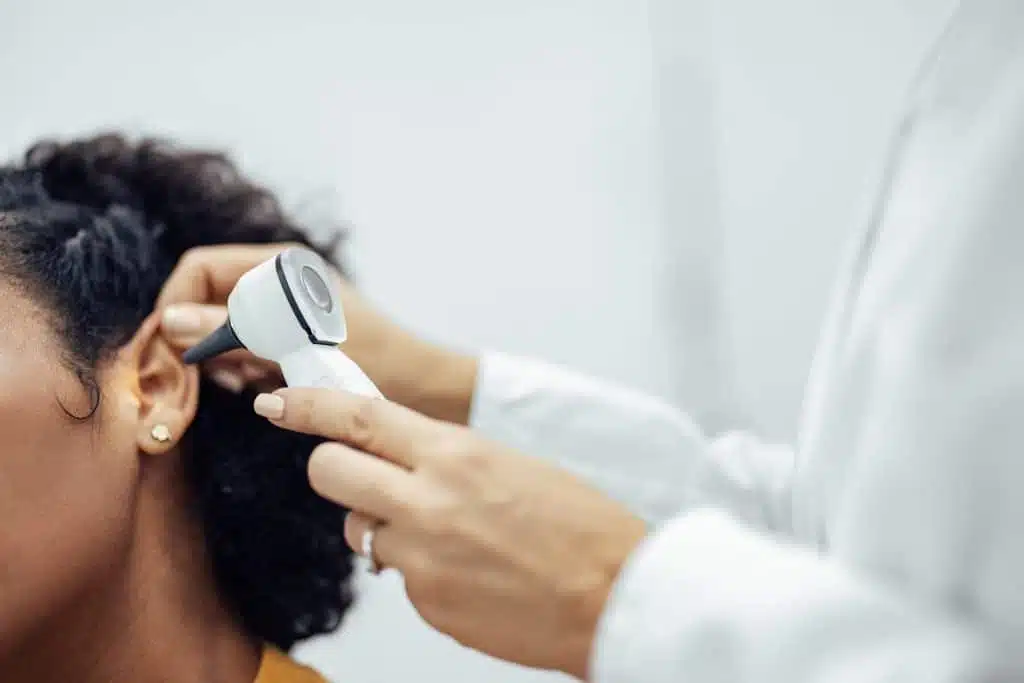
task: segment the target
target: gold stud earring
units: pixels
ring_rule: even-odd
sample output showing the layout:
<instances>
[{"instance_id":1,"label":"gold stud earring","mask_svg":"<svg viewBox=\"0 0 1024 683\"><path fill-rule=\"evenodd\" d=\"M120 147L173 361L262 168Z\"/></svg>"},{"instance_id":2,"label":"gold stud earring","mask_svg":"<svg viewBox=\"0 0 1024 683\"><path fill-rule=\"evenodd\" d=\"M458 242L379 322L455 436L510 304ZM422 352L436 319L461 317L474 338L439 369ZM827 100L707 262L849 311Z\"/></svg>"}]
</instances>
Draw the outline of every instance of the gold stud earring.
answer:
<instances>
[{"instance_id":1,"label":"gold stud earring","mask_svg":"<svg viewBox=\"0 0 1024 683\"><path fill-rule=\"evenodd\" d=\"M151 431L151 436L153 440L159 443L166 443L171 441L172 435L170 430L166 424L156 424Z\"/></svg>"}]
</instances>

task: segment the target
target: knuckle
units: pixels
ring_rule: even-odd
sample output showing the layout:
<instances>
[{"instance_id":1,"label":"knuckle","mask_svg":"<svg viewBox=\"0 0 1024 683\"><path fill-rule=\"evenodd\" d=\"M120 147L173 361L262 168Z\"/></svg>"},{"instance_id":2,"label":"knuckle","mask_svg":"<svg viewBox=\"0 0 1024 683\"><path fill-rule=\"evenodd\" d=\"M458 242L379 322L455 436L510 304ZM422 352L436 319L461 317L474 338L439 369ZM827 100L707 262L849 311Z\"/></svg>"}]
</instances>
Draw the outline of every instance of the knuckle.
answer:
<instances>
[{"instance_id":1,"label":"knuckle","mask_svg":"<svg viewBox=\"0 0 1024 683\"><path fill-rule=\"evenodd\" d=\"M378 423L377 412L378 408L377 401L364 398L357 397L349 414L349 418L346 426L348 439L352 445L362 449L367 449L372 445L375 439L375 431Z\"/></svg>"}]
</instances>

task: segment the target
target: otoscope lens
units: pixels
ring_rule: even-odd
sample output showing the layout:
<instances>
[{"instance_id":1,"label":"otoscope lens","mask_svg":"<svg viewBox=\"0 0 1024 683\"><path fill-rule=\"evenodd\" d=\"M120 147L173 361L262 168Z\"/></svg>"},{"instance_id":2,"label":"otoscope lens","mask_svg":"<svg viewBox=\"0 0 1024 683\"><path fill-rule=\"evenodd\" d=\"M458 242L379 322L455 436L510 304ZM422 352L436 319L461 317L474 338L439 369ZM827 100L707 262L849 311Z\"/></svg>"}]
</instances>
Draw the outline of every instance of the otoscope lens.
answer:
<instances>
[{"instance_id":1,"label":"otoscope lens","mask_svg":"<svg viewBox=\"0 0 1024 683\"><path fill-rule=\"evenodd\" d=\"M321 309L329 313L333 307L333 301L330 289L316 270L309 266L304 266L301 271L301 280L308 296L313 303Z\"/></svg>"}]
</instances>

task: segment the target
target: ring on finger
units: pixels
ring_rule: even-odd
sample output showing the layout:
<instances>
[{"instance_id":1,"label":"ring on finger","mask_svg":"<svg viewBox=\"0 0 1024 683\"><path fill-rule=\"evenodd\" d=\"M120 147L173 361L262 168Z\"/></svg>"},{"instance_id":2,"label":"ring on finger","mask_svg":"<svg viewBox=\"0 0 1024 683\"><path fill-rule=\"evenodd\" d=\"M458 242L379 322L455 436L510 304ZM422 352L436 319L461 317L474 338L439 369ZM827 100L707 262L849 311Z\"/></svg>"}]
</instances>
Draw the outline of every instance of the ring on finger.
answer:
<instances>
[{"instance_id":1,"label":"ring on finger","mask_svg":"<svg viewBox=\"0 0 1024 683\"><path fill-rule=\"evenodd\" d=\"M369 562L369 572L374 575L379 574L382 568L377 561L374 551L374 544L377 531L381 524L378 523L374 523L363 532L361 540L361 554Z\"/></svg>"}]
</instances>

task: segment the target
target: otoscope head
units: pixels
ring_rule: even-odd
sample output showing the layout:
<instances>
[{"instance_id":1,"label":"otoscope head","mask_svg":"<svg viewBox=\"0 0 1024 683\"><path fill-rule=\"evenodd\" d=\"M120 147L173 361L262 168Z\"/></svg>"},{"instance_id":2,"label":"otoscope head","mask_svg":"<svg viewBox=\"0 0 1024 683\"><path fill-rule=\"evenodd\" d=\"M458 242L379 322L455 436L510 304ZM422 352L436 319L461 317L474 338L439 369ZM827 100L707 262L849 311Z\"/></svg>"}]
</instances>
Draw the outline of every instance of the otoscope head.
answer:
<instances>
[{"instance_id":1,"label":"otoscope head","mask_svg":"<svg viewBox=\"0 0 1024 683\"><path fill-rule=\"evenodd\" d=\"M337 298L337 288L331 286L332 275L321 257L310 249L290 248L244 274L227 299L228 319L225 324L184 354L185 363L199 363L231 350L245 348L263 359L280 362L292 352L311 345L336 346L344 342L347 335L342 307Z\"/></svg>"}]
</instances>

